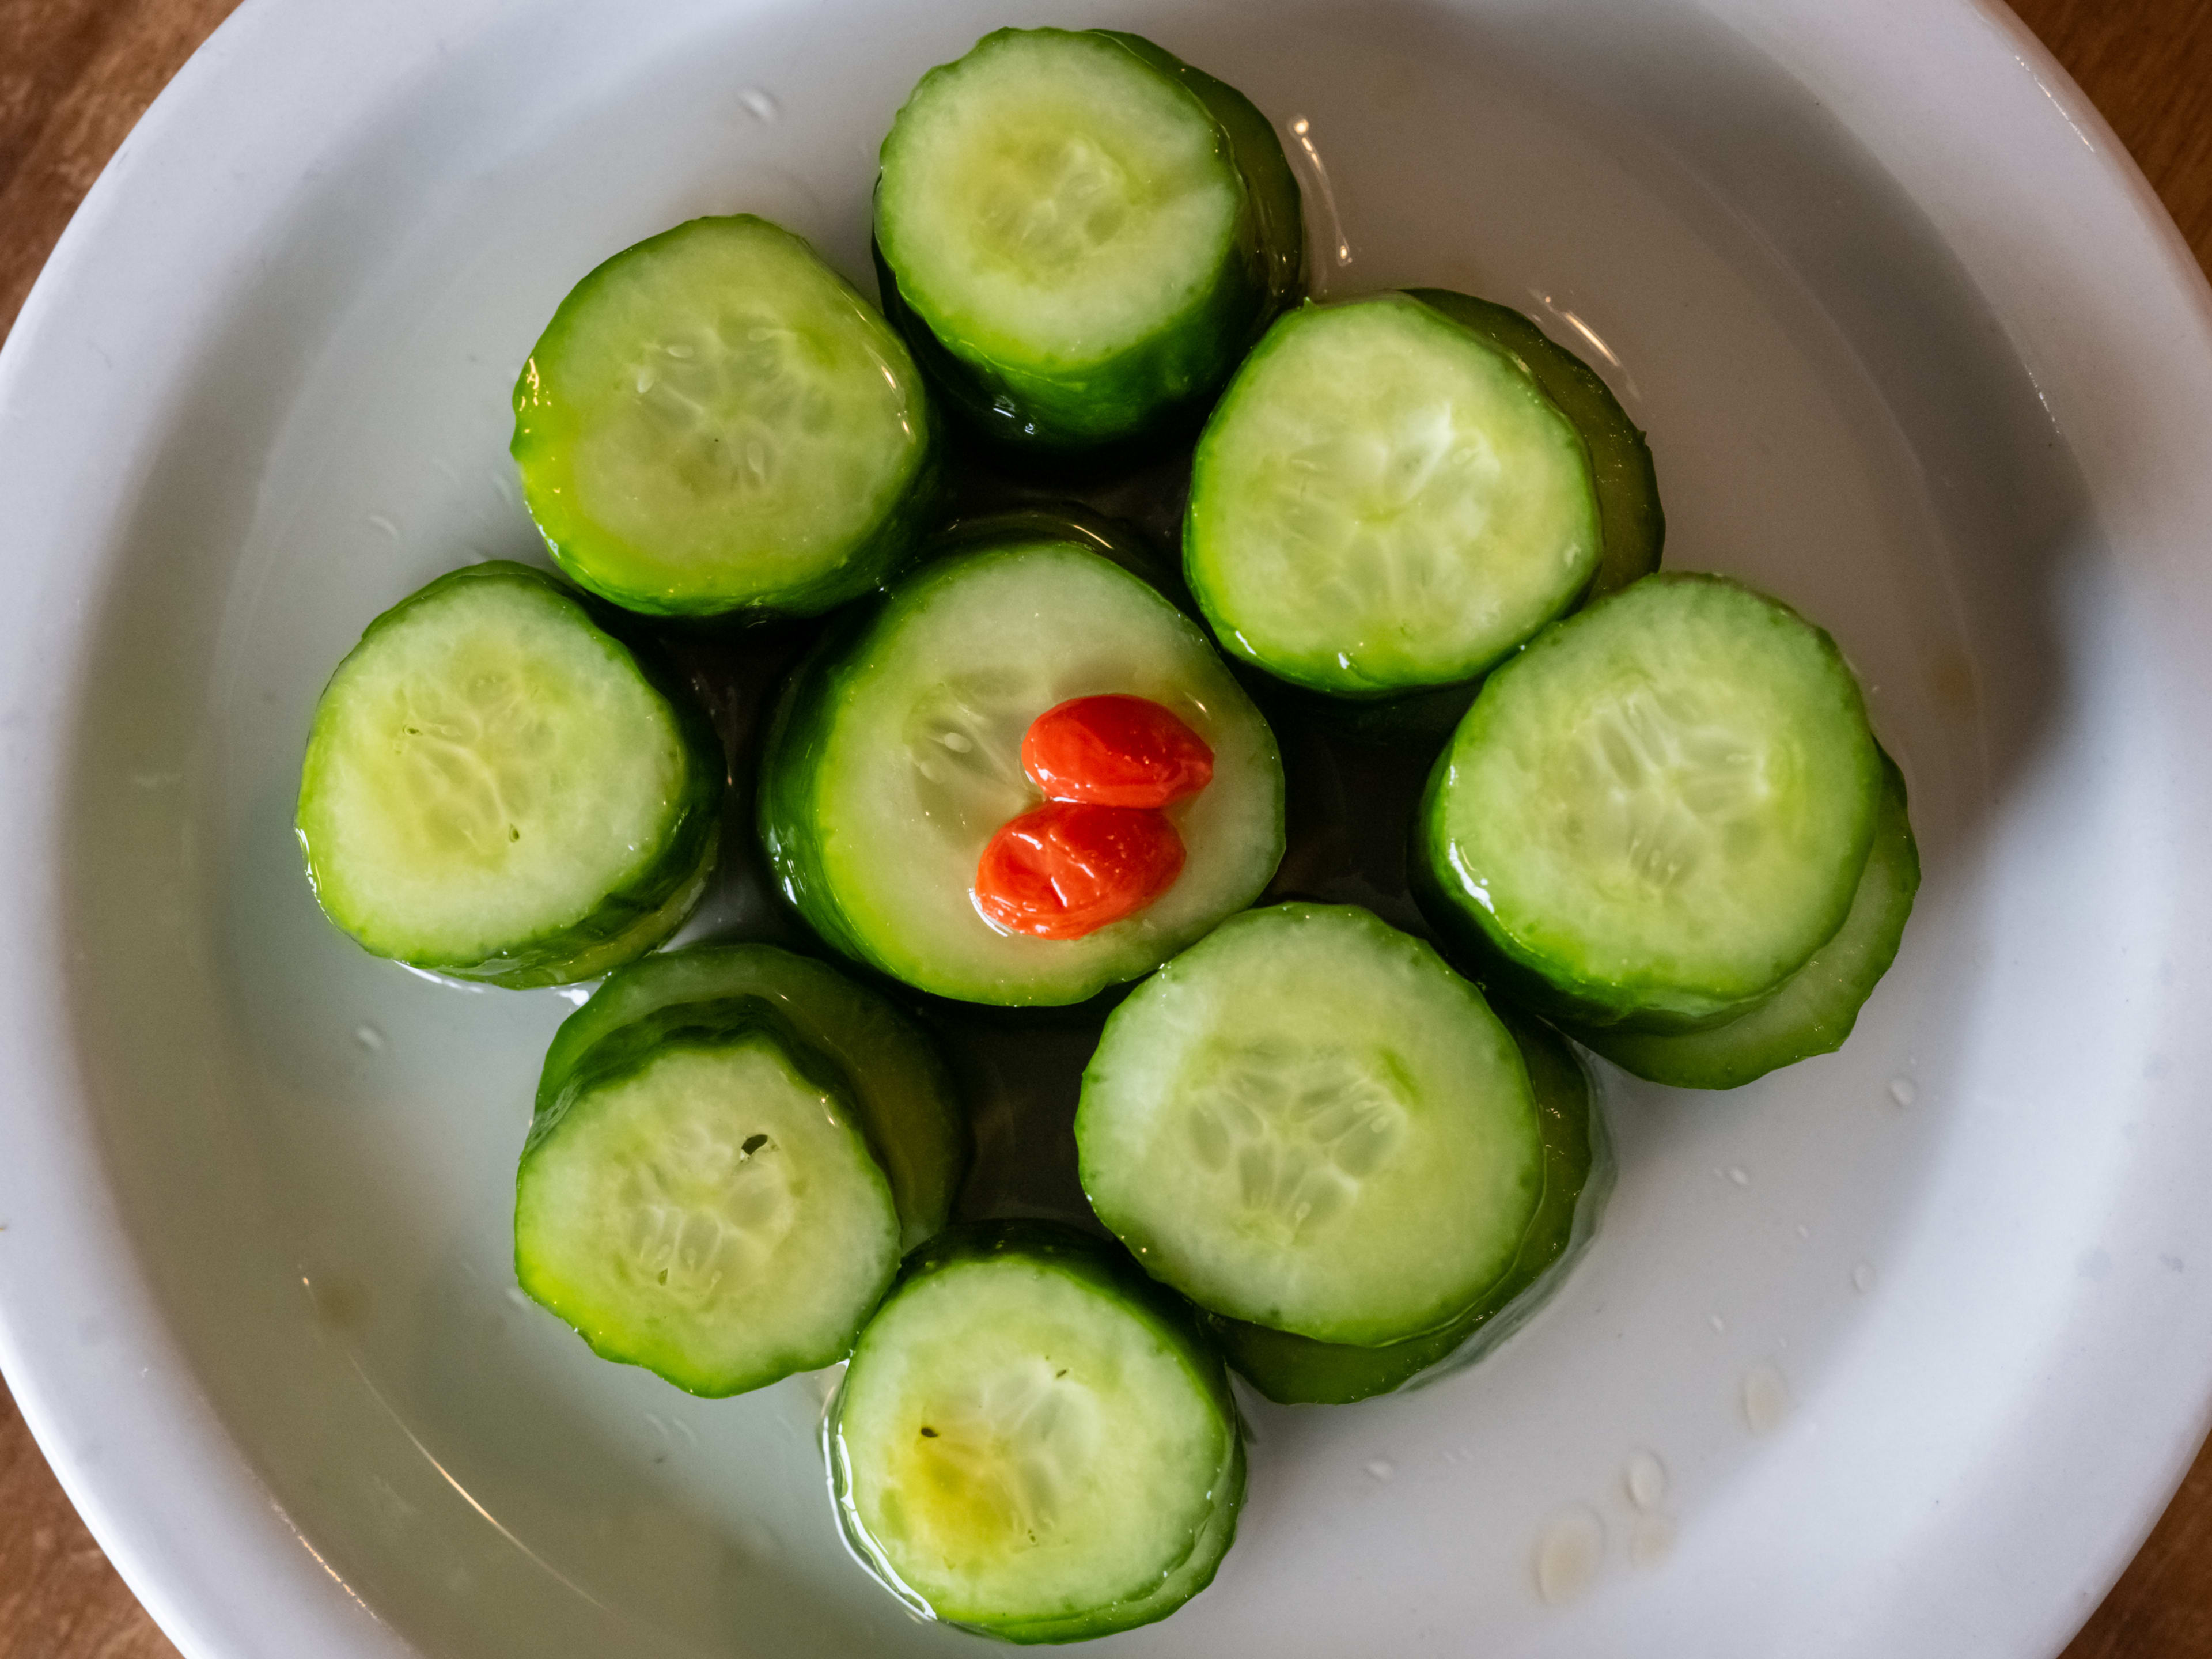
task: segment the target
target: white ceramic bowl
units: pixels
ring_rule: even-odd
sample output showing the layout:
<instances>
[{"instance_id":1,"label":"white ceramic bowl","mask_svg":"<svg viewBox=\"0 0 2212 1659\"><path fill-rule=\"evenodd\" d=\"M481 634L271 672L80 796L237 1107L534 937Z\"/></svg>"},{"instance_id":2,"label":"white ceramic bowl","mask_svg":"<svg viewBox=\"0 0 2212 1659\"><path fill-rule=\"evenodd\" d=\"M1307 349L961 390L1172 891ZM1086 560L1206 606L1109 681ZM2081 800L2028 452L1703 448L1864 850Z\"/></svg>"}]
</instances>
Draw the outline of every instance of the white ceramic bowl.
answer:
<instances>
[{"instance_id":1,"label":"white ceramic bowl","mask_svg":"<svg viewBox=\"0 0 2212 1659\"><path fill-rule=\"evenodd\" d=\"M1822 619L1846 643L1910 778L1928 877L1902 957L1845 1050L1720 1098L1614 1084L1622 1176L1607 1231L1558 1302L1491 1361L1443 1386L1353 1409L1262 1413L1243 1532L1214 1589L1116 1652L1235 1656L2042 1656L2056 1651L2136 1545L2202 1435L2212 1358L2212 903L2208 903L2212 359L2204 283L2108 130L2016 24L1964 0L1105 1L1076 20L1138 28L1243 87L1327 161L1350 263L1322 249L1332 286L1449 283L1523 305L1602 363L1658 454L1676 566L1738 571ZM86 202L24 313L1 366L0 918L11 945L0 1018L0 1361L64 1482L130 1582L193 1659L952 1653L969 1639L912 1624L842 1557L820 1490L806 1382L712 1404L605 1364L512 1291L507 1206L538 1053L565 1006L551 994L458 994L365 957L319 920L288 829L295 759L319 683L374 612L457 562L532 546L504 450L514 370L568 284L605 254L692 213L748 209L790 222L861 276L874 143L914 78L996 23L1065 19L1033 2L250 0L163 96ZM1536 1592L1540 1539L1599 1547L1582 1595L1554 1607Z\"/></svg>"}]
</instances>

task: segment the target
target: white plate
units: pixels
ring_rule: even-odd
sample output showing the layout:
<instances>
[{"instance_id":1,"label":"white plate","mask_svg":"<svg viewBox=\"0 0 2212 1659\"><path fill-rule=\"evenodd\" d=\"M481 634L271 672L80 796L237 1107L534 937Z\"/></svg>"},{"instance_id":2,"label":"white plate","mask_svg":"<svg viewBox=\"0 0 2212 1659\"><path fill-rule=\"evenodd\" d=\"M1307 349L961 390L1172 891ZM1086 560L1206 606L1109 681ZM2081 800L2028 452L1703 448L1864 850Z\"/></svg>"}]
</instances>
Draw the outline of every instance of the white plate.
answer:
<instances>
[{"instance_id":1,"label":"white plate","mask_svg":"<svg viewBox=\"0 0 2212 1659\"><path fill-rule=\"evenodd\" d=\"M1326 160L1350 256L1334 286L1449 283L1525 306L1602 362L1657 453L1678 567L1735 570L1800 604L1845 641L1910 777L1929 876L1902 957L1847 1049L1723 1098L1615 1089L1622 1176L1607 1231L1558 1302L1487 1364L1436 1389L1352 1409L1262 1413L1244 1528L1215 1589L1116 1652L1234 1656L2039 1656L2055 1652L2136 1546L2201 1436L2212 1361L2212 888L2202 854L2211 816L2211 339L2203 282L2103 123L2016 25L1957 0L1193 4L1108 0L1079 20L1137 28L1243 87ZM132 1585L194 1658L953 1653L969 1639L912 1624L842 1557L819 1487L805 1381L717 1405L604 1364L510 1290L507 1203L538 1052L564 1007L552 994L457 994L363 957L319 920L290 847L292 769L319 682L374 612L459 561L531 547L505 453L510 378L564 289L601 256L690 214L745 208L788 222L861 276L873 145L915 76L995 23L1056 19L1028 0L890 7L850 0L384 0L370 7L248 0L135 132L63 240L0 367L1 915L11 948L1 1007L0 1360L64 1483ZM1594 1582L1563 1606L1536 1593L1538 1545L1564 1515L1602 1538ZM1633 1453L1662 1460L1665 1488L1640 1519L1623 1476Z\"/></svg>"}]
</instances>

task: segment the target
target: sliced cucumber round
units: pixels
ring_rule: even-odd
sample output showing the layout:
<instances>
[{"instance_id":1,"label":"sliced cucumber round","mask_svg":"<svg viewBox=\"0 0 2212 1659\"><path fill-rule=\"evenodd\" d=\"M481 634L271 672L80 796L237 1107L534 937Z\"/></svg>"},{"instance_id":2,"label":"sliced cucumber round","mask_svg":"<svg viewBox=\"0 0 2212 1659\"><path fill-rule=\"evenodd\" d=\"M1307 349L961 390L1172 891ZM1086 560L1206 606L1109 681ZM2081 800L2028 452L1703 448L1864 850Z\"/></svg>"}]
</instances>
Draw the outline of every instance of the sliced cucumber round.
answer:
<instances>
[{"instance_id":1,"label":"sliced cucumber round","mask_svg":"<svg viewBox=\"0 0 2212 1659\"><path fill-rule=\"evenodd\" d=\"M643 1366L695 1395L726 1396L843 1359L897 1269L901 1227L890 1185L870 1151L843 1079L761 996L666 1006L607 1032L574 1058L554 1101L535 1118L518 1170L514 1254L520 1287L577 1329L602 1358Z\"/></svg>"},{"instance_id":2,"label":"sliced cucumber round","mask_svg":"<svg viewBox=\"0 0 2212 1659\"><path fill-rule=\"evenodd\" d=\"M837 1073L868 1146L888 1179L902 1224L902 1248L911 1249L944 1227L970 1150L967 1125L948 1066L928 1036L882 997L824 963L763 944L700 945L647 957L615 973L560 1027L546 1055L537 1095L538 1113L551 1113L573 1073L601 1039L668 1008L750 997L763 1000L819 1061Z\"/></svg>"},{"instance_id":3,"label":"sliced cucumber round","mask_svg":"<svg viewBox=\"0 0 2212 1659\"><path fill-rule=\"evenodd\" d=\"M1423 944L1356 908L1291 903L1233 917L1135 991L1110 1017L1085 1076L1075 1126L1082 1182L1096 1212L1150 1273L1212 1312L1334 1343L1376 1346L1438 1330L1455 1318L1511 1267L1543 1192L1543 1133L1525 1067L1512 1038L1475 989Z\"/></svg>"},{"instance_id":4,"label":"sliced cucumber round","mask_svg":"<svg viewBox=\"0 0 2212 1659\"><path fill-rule=\"evenodd\" d=\"M1374 1348L1328 1343L1213 1315L1206 1321L1228 1363L1267 1397L1279 1403L1350 1403L1460 1370L1486 1355L1543 1304L1594 1236L1613 1181L1609 1143L1588 1074L1566 1042L1553 1030L1525 1017L1504 1013L1528 1072L1542 1132L1543 1194L1508 1271L1444 1328L1410 1340Z\"/></svg>"},{"instance_id":5,"label":"sliced cucumber round","mask_svg":"<svg viewBox=\"0 0 2212 1659\"><path fill-rule=\"evenodd\" d=\"M678 927L700 897L714 864L726 768L719 740L696 704L654 664L600 629L569 589L522 564L490 562L449 573L378 617L335 672L317 708L302 773L295 822L311 883L330 919L374 953L446 975L512 987L553 985L593 978L647 951Z\"/></svg>"},{"instance_id":6,"label":"sliced cucumber round","mask_svg":"<svg viewBox=\"0 0 2212 1659\"><path fill-rule=\"evenodd\" d=\"M915 363L896 331L800 238L751 215L695 219L614 255L586 276L564 301L533 349L515 389L513 446L529 506L556 562L581 585L630 610L659 615L712 616L739 611L815 615L872 589L913 552L939 498L936 428Z\"/></svg>"},{"instance_id":7,"label":"sliced cucumber round","mask_svg":"<svg viewBox=\"0 0 2212 1659\"><path fill-rule=\"evenodd\" d=\"M1659 568L1664 544L1665 520L1649 444L1600 376L1577 354L1554 342L1527 315L1495 302L1444 289L1413 289L1408 295L1457 321L1514 356L1576 426L1589 451L1602 527L1602 551L1585 599L1599 599Z\"/></svg>"},{"instance_id":8,"label":"sliced cucumber round","mask_svg":"<svg viewBox=\"0 0 2212 1659\"><path fill-rule=\"evenodd\" d=\"M1482 959L1481 972L1538 1007L1578 1025L1679 1030L1717 1023L1760 1001L1844 924L1872 843L1883 775L1858 686L1832 639L1782 605L1718 576L1661 574L1647 577L1548 630L1490 678L1437 762L1417 816L1411 875L1432 924Z\"/></svg>"},{"instance_id":9,"label":"sliced cucumber round","mask_svg":"<svg viewBox=\"0 0 2212 1659\"><path fill-rule=\"evenodd\" d=\"M1000 532L969 526L952 550L900 581L879 604L839 621L788 685L765 743L759 801L761 836L781 888L817 932L838 950L927 992L979 1003L1068 1005L1146 972L1259 896L1284 848L1282 773L1272 732L1196 626L1162 595L1073 529L1056 534L1030 515ZM1214 753L1213 781L1200 793L1165 809L1188 854L1175 884L1152 906L1079 939L1050 939L1000 933L985 921L972 898L980 854L1002 824L1042 803L1022 769L1019 744L1034 718L1070 698L1103 692L1129 692L1164 704L1195 731Z\"/></svg>"},{"instance_id":10,"label":"sliced cucumber round","mask_svg":"<svg viewBox=\"0 0 2212 1659\"><path fill-rule=\"evenodd\" d=\"M1518 360L1440 310L1400 294L1307 307L1282 318L1242 368L1199 441L1184 538L1186 579L1225 649L1282 678L1333 696L1375 698L1475 678L1580 598L1597 568L1603 535L1589 453L1577 428Z\"/></svg>"},{"instance_id":11,"label":"sliced cucumber round","mask_svg":"<svg viewBox=\"0 0 2212 1659\"><path fill-rule=\"evenodd\" d=\"M1197 419L1251 343L1302 286L1304 240L1296 182L1271 125L1240 94L1136 36L1102 31L1000 29L919 82L885 138L875 204L876 240L886 311L902 327L951 402L990 437L1018 451L1062 455L1163 436Z\"/></svg>"},{"instance_id":12,"label":"sliced cucumber round","mask_svg":"<svg viewBox=\"0 0 2212 1659\"><path fill-rule=\"evenodd\" d=\"M1722 1025L1682 1033L1638 1032L1612 1027L1576 1030L1576 1035L1606 1059L1646 1079L1685 1087L1725 1089L1737 1087L1781 1066L1840 1048L1854 1026L1858 1012L1895 958L1920 881L1919 861L1908 817L1903 775L1884 757L1885 784L1874 842L1849 914L1841 928L1762 1003Z\"/></svg>"},{"instance_id":13,"label":"sliced cucumber round","mask_svg":"<svg viewBox=\"0 0 2212 1659\"><path fill-rule=\"evenodd\" d=\"M1206 1585L1232 1540L1245 1483L1240 1427L1219 1359L1200 1340L1185 1312L1106 1245L1064 1228L1033 1223L956 1230L918 1251L859 1341L824 1429L838 1516L854 1553L915 1613L1016 1642L1061 1642L1100 1636L1161 1619Z\"/></svg>"}]
</instances>

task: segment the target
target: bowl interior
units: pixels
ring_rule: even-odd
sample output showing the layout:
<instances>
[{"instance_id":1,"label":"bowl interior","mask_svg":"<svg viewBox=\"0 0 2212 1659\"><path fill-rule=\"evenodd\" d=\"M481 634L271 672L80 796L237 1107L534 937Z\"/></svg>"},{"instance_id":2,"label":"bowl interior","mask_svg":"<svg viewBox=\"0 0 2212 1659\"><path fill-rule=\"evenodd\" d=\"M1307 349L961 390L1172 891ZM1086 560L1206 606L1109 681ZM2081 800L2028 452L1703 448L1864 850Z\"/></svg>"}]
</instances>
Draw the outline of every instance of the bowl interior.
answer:
<instances>
[{"instance_id":1,"label":"bowl interior","mask_svg":"<svg viewBox=\"0 0 2212 1659\"><path fill-rule=\"evenodd\" d=\"M1711 1098L1604 1078L1620 1170L1607 1225L1577 1273L1532 1325L1475 1370L1411 1395L1336 1411L1255 1408L1252 1503L1218 1585L1166 1624L1115 1640L1133 1654L1451 1652L1759 1650L1759 1631L1698 1639L1748 1562L1788 1583L1861 1582L1907 1533L1915 1486L1870 1453L1911 1384L1893 1358L1919 1340L1954 1391L1981 1398L2063 1324L2079 1278L1997 1238L2012 1206L2063 1221L2103 1203L2099 1150L2062 1121L2069 1094L2130 1086L2118 1056L2074 1055L2015 1104L2047 1134L2015 1167L1990 1158L1999 1127L1967 1103L1987 1055L2037 1022L2118 1018L2148 959L2066 975L2071 936L2020 934L2020 896L2100 859L2133 805L2113 595L2068 456L2021 366L1944 244L1838 122L1756 49L1686 5L1127 4L1084 20L1138 30L1245 89L1292 139L1326 290L1449 285L1519 306L1599 368L1653 442L1669 518L1668 565L1732 572L1786 599L1837 635L1869 686L1878 732L1907 772L1927 880L1902 956L1843 1053ZM913 80L1000 22L1055 21L1032 4L522 7L432 52L270 212L261 261L222 299L113 558L70 781L70 998L110 1164L171 1320L231 1435L328 1571L424 1653L837 1655L950 1651L969 1639L913 1622L844 1557L823 1492L817 1378L712 1403L600 1361L515 1289L509 1246L513 1169L561 994L457 991L365 957L323 921L301 878L289 823L298 756L320 683L372 616L434 574L475 558L540 556L505 453L514 374L567 287L606 254L690 215L747 210L796 228L865 289L874 146ZM1004 1122L1062 1135L1079 1029L997 1033L978 1046ZM1590 1594L1547 1607L1531 1565L1564 1516L1603 1540ZM1954 1357L1942 1328L1966 1279L2013 1309L2013 1348ZM757 885L736 884L702 927L772 927ZM1622 1474L1635 1453L1659 1458L1664 1490L1632 1504ZM1835 1522L1824 1544L1772 1542L1785 1516ZM1978 1166L1996 1207L1961 1212ZM995 1203L1044 1201L1010 1176Z\"/></svg>"}]
</instances>

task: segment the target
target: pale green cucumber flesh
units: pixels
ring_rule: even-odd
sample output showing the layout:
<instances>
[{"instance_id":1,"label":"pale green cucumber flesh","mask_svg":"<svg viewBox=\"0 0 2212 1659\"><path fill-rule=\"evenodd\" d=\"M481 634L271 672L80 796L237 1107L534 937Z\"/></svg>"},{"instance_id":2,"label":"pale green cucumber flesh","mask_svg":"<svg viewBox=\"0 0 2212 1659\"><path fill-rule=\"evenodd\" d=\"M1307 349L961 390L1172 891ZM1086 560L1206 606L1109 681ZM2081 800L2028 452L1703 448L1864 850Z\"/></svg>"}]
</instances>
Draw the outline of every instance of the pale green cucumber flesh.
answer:
<instances>
[{"instance_id":1,"label":"pale green cucumber flesh","mask_svg":"<svg viewBox=\"0 0 2212 1659\"><path fill-rule=\"evenodd\" d=\"M598 975L656 945L680 925L703 889L714 860L725 768L718 740L689 697L598 625L569 589L529 567L495 562L452 572L378 617L334 674L319 704L303 768L296 822L311 880L329 917L370 951L451 975L515 986L569 982Z\"/></svg>"},{"instance_id":2,"label":"pale green cucumber flesh","mask_svg":"<svg viewBox=\"0 0 2212 1659\"><path fill-rule=\"evenodd\" d=\"M522 1289L573 1326L601 1357L643 1366L695 1395L725 1396L842 1359L897 1268L900 1227L891 1194L836 1079L758 998L657 1011L603 1037L580 1057L551 1108L537 1117L517 1175L515 1264Z\"/></svg>"},{"instance_id":3,"label":"pale green cucumber flesh","mask_svg":"<svg viewBox=\"0 0 2212 1659\"><path fill-rule=\"evenodd\" d=\"M1573 1034L1607 1060L1646 1079L1686 1087L1726 1090L1742 1085L1772 1070L1842 1047L1874 987L1893 963L1920 882L1919 861L1908 817L1903 779L1886 761L1884 793L1875 840L1852 905L1842 927L1760 1005L1723 1024L1683 1034L1637 1032L1612 1028L1577 1029Z\"/></svg>"},{"instance_id":4,"label":"pale green cucumber flesh","mask_svg":"<svg viewBox=\"0 0 2212 1659\"><path fill-rule=\"evenodd\" d=\"M1508 307L1447 290L1414 288L1405 292L1474 331L1516 358L1576 426L1590 453L1603 533L1598 568L1579 603L1587 604L1657 569L1663 549L1665 524L1651 454L1644 436L1597 374L1576 354L1550 339L1530 319ZM1389 747L1432 747L1449 734L1473 701L1479 681L1378 698L1352 700L1320 695L1309 699L1308 710L1317 721L1361 743Z\"/></svg>"},{"instance_id":5,"label":"pale green cucumber flesh","mask_svg":"<svg viewBox=\"0 0 2212 1659\"><path fill-rule=\"evenodd\" d=\"M1077 538L1025 526L1000 539L972 539L900 581L878 606L842 619L787 687L765 745L759 804L761 837L781 887L817 932L842 951L926 992L969 1001L1009 1005L1069 1005L1145 973L1258 896L1273 874L1283 846L1283 778L1271 731L1197 627L1156 590ZM1111 691L1159 701L1191 726L1214 751L1212 782L1167 810L1188 855L1175 884L1149 908L1077 940L1001 934L982 919L971 897L978 858L1001 825L1042 802L1019 763L1021 738L1037 714L1068 698Z\"/></svg>"},{"instance_id":6,"label":"pale green cucumber flesh","mask_svg":"<svg viewBox=\"0 0 2212 1659\"><path fill-rule=\"evenodd\" d=\"M1680 1030L1717 1022L1759 1001L1843 925L1872 842L1882 773L1858 686L1832 639L1782 605L1720 577L1654 574L1548 629L1489 679L1437 761L1417 817L1411 873L1425 912L1445 937L1479 957L1475 971L1554 1017L1580 1024Z\"/></svg>"},{"instance_id":7,"label":"pale green cucumber flesh","mask_svg":"<svg viewBox=\"0 0 2212 1659\"><path fill-rule=\"evenodd\" d=\"M1295 183L1273 131L1241 95L1139 38L1100 31L1000 30L921 79L885 137L875 206L876 248L885 304L950 399L988 436L1019 450L1066 453L1141 441L1192 416L1297 284L1304 255Z\"/></svg>"},{"instance_id":8,"label":"pale green cucumber flesh","mask_svg":"<svg viewBox=\"0 0 2212 1659\"><path fill-rule=\"evenodd\" d=\"M615 973L559 1028L548 1051L536 1097L538 1113L550 1111L577 1065L602 1038L649 1015L684 1006L745 997L758 997L787 1024L797 1038L839 1073L863 1134L887 1179L902 1222L902 1248L911 1249L943 1228L969 1154L968 1128L950 1072L930 1037L879 994L821 962L763 944L699 945L647 957Z\"/></svg>"},{"instance_id":9,"label":"pale green cucumber flesh","mask_svg":"<svg viewBox=\"0 0 2212 1659\"><path fill-rule=\"evenodd\" d=\"M1482 672L1580 598L1598 567L1603 534L1589 452L1577 428L1518 360L1438 310L1399 294L1297 311L1279 320L1238 373L1199 441L1184 537L1186 578L1224 647L1288 682L1340 696L1378 697L1467 681Z\"/></svg>"},{"instance_id":10,"label":"pale green cucumber flesh","mask_svg":"<svg viewBox=\"0 0 2212 1659\"><path fill-rule=\"evenodd\" d=\"M514 449L529 505L556 560L579 583L631 610L657 614L818 613L872 589L913 552L938 496L937 436L917 368L896 331L800 239L762 219L743 216L693 220L615 255L584 278L565 300L533 349L515 390Z\"/></svg>"},{"instance_id":11,"label":"pale green cucumber flesh","mask_svg":"<svg viewBox=\"0 0 2212 1659\"><path fill-rule=\"evenodd\" d=\"M1061 1641L1102 1635L1164 1617L1206 1583L1231 1540L1244 1486L1242 1437L1220 1364L1176 1307L1096 1240L1039 1223L949 1233L916 1255L858 1343L825 1428L834 1498L849 1543L884 1583L917 1613L1018 1642Z\"/></svg>"},{"instance_id":12,"label":"pale green cucumber flesh","mask_svg":"<svg viewBox=\"0 0 2212 1659\"><path fill-rule=\"evenodd\" d=\"M1547 395L1576 425L1589 451L1603 530L1602 551L1586 599L1599 599L1660 568L1666 526L1650 447L1603 380L1577 354L1553 341L1528 315L1492 301L1443 289L1414 289L1406 292L1481 335L1520 361Z\"/></svg>"},{"instance_id":13,"label":"pale green cucumber flesh","mask_svg":"<svg viewBox=\"0 0 2212 1659\"><path fill-rule=\"evenodd\" d=\"M1511 1037L1474 988L1448 968L1428 945L1352 907L1288 903L1233 917L1138 988L1110 1017L1085 1076L1075 1127L1082 1183L1097 1212L1148 1272L1210 1311L1328 1341L1374 1346L1418 1336L1447 1325L1510 1268L1543 1191L1542 1133L1526 1069Z\"/></svg>"},{"instance_id":14,"label":"pale green cucumber flesh","mask_svg":"<svg viewBox=\"0 0 2212 1659\"><path fill-rule=\"evenodd\" d=\"M1267 1397L1279 1403L1346 1404L1399 1389L1418 1379L1425 1383L1486 1355L1549 1297L1595 1233L1612 1180L1609 1145L1588 1074L1558 1033L1522 1015L1507 1018L1528 1071L1541 1124L1544 1165L1543 1194L1508 1271L1447 1326L1424 1336L1378 1348L1331 1344L1243 1322L1212 1316L1207 1322L1228 1363Z\"/></svg>"}]
</instances>

